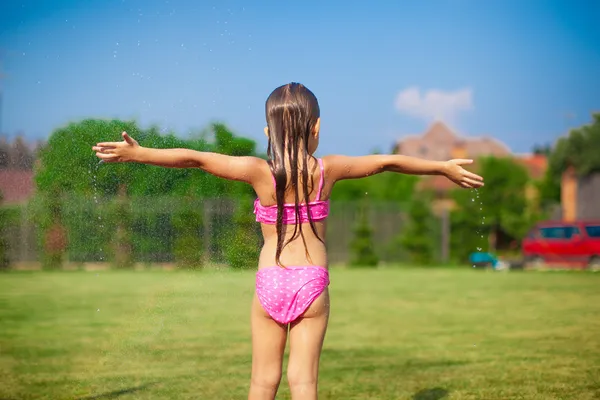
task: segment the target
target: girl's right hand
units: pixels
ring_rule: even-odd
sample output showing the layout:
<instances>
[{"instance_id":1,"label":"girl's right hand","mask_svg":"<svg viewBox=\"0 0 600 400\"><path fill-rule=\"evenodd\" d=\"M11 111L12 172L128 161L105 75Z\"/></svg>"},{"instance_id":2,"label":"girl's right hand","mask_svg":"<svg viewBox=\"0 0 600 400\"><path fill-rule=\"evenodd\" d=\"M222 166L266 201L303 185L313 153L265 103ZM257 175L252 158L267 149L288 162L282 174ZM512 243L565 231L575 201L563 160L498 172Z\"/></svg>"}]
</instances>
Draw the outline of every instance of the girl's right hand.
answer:
<instances>
[{"instance_id":1,"label":"girl's right hand","mask_svg":"<svg viewBox=\"0 0 600 400\"><path fill-rule=\"evenodd\" d=\"M478 188L484 186L483 179L482 177L471 172L463 168L461 165L472 164L474 160L464 159L453 159L444 163L443 174L449 179L458 185L464 188Z\"/></svg>"},{"instance_id":2,"label":"girl's right hand","mask_svg":"<svg viewBox=\"0 0 600 400\"><path fill-rule=\"evenodd\" d=\"M105 162L127 162L136 161L136 153L139 151L140 147L137 141L132 138L124 131L121 136L125 139L121 142L105 142L99 143L91 149L96 152L96 156Z\"/></svg>"}]
</instances>

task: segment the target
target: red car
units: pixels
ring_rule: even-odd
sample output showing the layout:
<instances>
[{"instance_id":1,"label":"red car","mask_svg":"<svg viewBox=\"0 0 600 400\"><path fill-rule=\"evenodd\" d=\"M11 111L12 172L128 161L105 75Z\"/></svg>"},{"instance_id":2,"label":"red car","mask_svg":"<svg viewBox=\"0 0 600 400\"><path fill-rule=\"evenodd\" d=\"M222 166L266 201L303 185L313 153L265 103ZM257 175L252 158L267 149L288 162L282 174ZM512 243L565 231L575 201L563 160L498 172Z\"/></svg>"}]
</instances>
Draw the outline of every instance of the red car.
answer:
<instances>
[{"instance_id":1,"label":"red car","mask_svg":"<svg viewBox=\"0 0 600 400\"><path fill-rule=\"evenodd\" d=\"M571 266L588 267L592 269L600 269L600 221L550 222L538 223L528 234L522 242L522 252L526 261L538 264L559 264L563 266Z\"/></svg>"}]
</instances>

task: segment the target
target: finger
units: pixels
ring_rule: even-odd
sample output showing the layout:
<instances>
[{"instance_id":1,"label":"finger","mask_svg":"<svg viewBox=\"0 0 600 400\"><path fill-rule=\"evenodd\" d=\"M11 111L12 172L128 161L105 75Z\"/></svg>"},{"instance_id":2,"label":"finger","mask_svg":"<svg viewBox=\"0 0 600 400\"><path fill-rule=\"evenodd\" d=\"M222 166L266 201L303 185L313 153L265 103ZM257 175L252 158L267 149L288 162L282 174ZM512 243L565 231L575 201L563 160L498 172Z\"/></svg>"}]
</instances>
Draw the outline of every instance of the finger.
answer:
<instances>
[{"instance_id":1,"label":"finger","mask_svg":"<svg viewBox=\"0 0 600 400\"><path fill-rule=\"evenodd\" d=\"M105 147L95 146L91 149L94 151L104 153L114 153L115 148L113 147Z\"/></svg>"},{"instance_id":2,"label":"finger","mask_svg":"<svg viewBox=\"0 0 600 400\"><path fill-rule=\"evenodd\" d=\"M129 144L131 145L135 144L135 140L128 135L126 131L122 132L122 136L125 141Z\"/></svg>"},{"instance_id":3,"label":"finger","mask_svg":"<svg viewBox=\"0 0 600 400\"><path fill-rule=\"evenodd\" d=\"M101 153L97 152L96 155L99 158L105 161L109 161L111 160L118 159L119 157L118 155L114 154L109 154Z\"/></svg>"},{"instance_id":4,"label":"finger","mask_svg":"<svg viewBox=\"0 0 600 400\"><path fill-rule=\"evenodd\" d=\"M473 162L473 160L471 159L454 159L456 160L452 160L455 164L459 165L463 165L472 164Z\"/></svg>"},{"instance_id":5,"label":"finger","mask_svg":"<svg viewBox=\"0 0 600 400\"><path fill-rule=\"evenodd\" d=\"M483 181L484 180L483 177L480 176L469 171L466 171L465 169L465 177L467 177L467 178L479 181Z\"/></svg>"},{"instance_id":6,"label":"finger","mask_svg":"<svg viewBox=\"0 0 600 400\"><path fill-rule=\"evenodd\" d=\"M469 184L473 187L480 187L484 186L483 182L475 180L469 178L465 178L464 181L464 182Z\"/></svg>"},{"instance_id":7,"label":"finger","mask_svg":"<svg viewBox=\"0 0 600 400\"><path fill-rule=\"evenodd\" d=\"M460 186L464 188L472 188L472 187L469 183L465 182L460 182Z\"/></svg>"},{"instance_id":8,"label":"finger","mask_svg":"<svg viewBox=\"0 0 600 400\"><path fill-rule=\"evenodd\" d=\"M96 146L101 147L116 147L122 142L100 142L102 143L97 143Z\"/></svg>"}]
</instances>

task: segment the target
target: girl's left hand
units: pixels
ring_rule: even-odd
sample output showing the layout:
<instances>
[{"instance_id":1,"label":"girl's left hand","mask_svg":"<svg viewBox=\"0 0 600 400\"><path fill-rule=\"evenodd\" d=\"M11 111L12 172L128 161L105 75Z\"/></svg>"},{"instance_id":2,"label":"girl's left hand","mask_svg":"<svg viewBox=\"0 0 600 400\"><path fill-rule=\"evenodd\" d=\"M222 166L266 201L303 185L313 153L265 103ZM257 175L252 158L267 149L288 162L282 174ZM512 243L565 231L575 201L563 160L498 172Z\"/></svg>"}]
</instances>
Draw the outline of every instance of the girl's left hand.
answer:
<instances>
[{"instance_id":1,"label":"girl's left hand","mask_svg":"<svg viewBox=\"0 0 600 400\"><path fill-rule=\"evenodd\" d=\"M482 177L464 169L462 165L472 164L474 160L462 159L454 159L446 162L444 166L443 173L446 177L458 185L464 188L478 188L484 186L483 179Z\"/></svg>"},{"instance_id":2,"label":"girl's left hand","mask_svg":"<svg viewBox=\"0 0 600 400\"><path fill-rule=\"evenodd\" d=\"M139 151L140 147L137 141L132 138L124 131L121 136L125 139L121 142L107 142L99 143L91 149L96 152L96 156L105 162L127 162L136 161L136 153Z\"/></svg>"}]
</instances>

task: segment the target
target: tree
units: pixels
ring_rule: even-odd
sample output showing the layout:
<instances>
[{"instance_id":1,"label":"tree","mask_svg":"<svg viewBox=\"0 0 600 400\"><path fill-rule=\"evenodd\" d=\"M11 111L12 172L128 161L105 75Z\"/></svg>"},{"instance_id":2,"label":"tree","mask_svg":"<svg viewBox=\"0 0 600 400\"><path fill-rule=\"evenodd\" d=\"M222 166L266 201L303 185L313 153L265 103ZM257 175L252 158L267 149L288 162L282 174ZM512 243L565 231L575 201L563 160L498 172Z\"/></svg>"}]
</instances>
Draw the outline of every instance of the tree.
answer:
<instances>
[{"instance_id":1,"label":"tree","mask_svg":"<svg viewBox=\"0 0 600 400\"><path fill-rule=\"evenodd\" d=\"M490 157L479 160L480 167L479 174L485 178L485 187L475 190L455 189L452 194L458 208L451 213L452 235L451 233L452 252L455 258L463 261L471 252L487 248L490 243L492 251L498 247L502 247L515 240L520 240L537 218L530 210L526 196L526 187L529 181L529 177L526 169L511 158L498 158ZM487 236L491 243L485 240Z\"/></svg>"},{"instance_id":2,"label":"tree","mask_svg":"<svg viewBox=\"0 0 600 400\"><path fill-rule=\"evenodd\" d=\"M543 155L548 156L550 155L552 150L550 145L549 144L545 144L541 145L537 144L533 146L533 154L538 155Z\"/></svg>"},{"instance_id":3,"label":"tree","mask_svg":"<svg viewBox=\"0 0 600 400\"><path fill-rule=\"evenodd\" d=\"M354 231L354 237L350 244L351 248L352 256L350 263L351 266L366 267L372 267L377 266L379 262L379 258L375 252L374 247L374 243L372 237L372 231L367 216L366 208L363 203L360 210L361 215Z\"/></svg>"},{"instance_id":4,"label":"tree","mask_svg":"<svg viewBox=\"0 0 600 400\"><path fill-rule=\"evenodd\" d=\"M101 195L116 195L121 184L129 185L135 176L136 164L113 164L108 168L97 168L99 160L95 156L91 149L94 144L101 141L119 141L121 132L126 130L136 137L140 131L134 122L91 120L85 120L79 123L72 123L53 132L49 139L47 144L40 152L40 165L36 170L35 181L39 192L47 192L51 189L61 193L91 195L96 192ZM97 169L97 179L93 182L91 174Z\"/></svg>"},{"instance_id":5,"label":"tree","mask_svg":"<svg viewBox=\"0 0 600 400\"><path fill-rule=\"evenodd\" d=\"M578 176L584 176L600 172L600 157L598 157L598 150L600 147L600 113L594 113L590 124L584 125L569 132L568 136L560 138L555 144L550 153L548 168L544 179L539 186L542 203L546 205L560 202L560 186L562 174L569 167L574 167Z\"/></svg>"},{"instance_id":6,"label":"tree","mask_svg":"<svg viewBox=\"0 0 600 400\"><path fill-rule=\"evenodd\" d=\"M10 152L10 158L9 163L10 167L15 169L22 170L30 170L33 168L34 160L35 160L33 152L28 146L22 135L16 137L12 144Z\"/></svg>"},{"instance_id":7,"label":"tree","mask_svg":"<svg viewBox=\"0 0 600 400\"><path fill-rule=\"evenodd\" d=\"M411 203L408 212L409 221L400 234L399 242L410 258L411 262L421 265L427 265L432 263L435 251L432 225L435 221L431 208L431 198L424 194L414 199Z\"/></svg>"},{"instance_id":8,"label":"tree","mask_svg":"<svg viewBox=\"0 0 600 400\"><path fill-rule=\"evenodd\" d=\"M8 169L9 165L10 155L11 149L9 144L5 136L0 136L0 169Z\"/></svg>"},{"instance_id":9,"label":"tree","mask_svg":"<svg viewBox=\"0 0 600 400\"><path fill-rule=\"evenodd\" d=\"M95 196L103 197L117 195L120 186L131 182L135 166L131 164L112 165L108 168L99 168L97 160L90 147L99 141L120 140L119 132L126 130L135 134L138 130L134 123L115 121L85 120L79 123L72 123L53 132L48 141L47 145L40 149L39 162L35 169L35 181L37 188L34 200L35 206L35 221L38 226L44 252L44 265L49 268L58 268L62 264L67 248L67 238L71 232L83 232L85 227L76 224L89 226L89 222L80 216L65 215L64 211L70 209L83 215L76 206L83 198ZM106 237L107 243L98 243L94 241L78 241L77 254L92 254L96 250L92 246L109 248L111 237ZM91 236L103 236L98 234L99 227L92 226ZM124 230L119 230L118 234L124 234ZM115 212L124 211L116 208Z\"/></svg>"},{"instance_id":10,"label":"tree","mask_svg":"<svg viewBox=\"0 0 600 400\"><path fill-rule=\"evenodd\" d=\"M53 132L46 145L39 152L39 164L35 168L36 196L46 198L52 193L72 204L87 198L96 197L110 199L116 197L119 191L123 191L123 198L132 201L138 198L188 196L197 199L221 198L246 199L253 189L244 183L231 183L198 169L163 168L149 165L130 163L100 164L91 149L96 142L121 141L120 133L127 130L142 146L160 148L188 148L200 151L215 151L225 154L242 156L253 155L256 147L254 142L248 139L237 137L222 124L213 124L210 128L210 135L183 140L171 133L162 136L157 126L144 130L140 129L135 122L94 120L89 119L76 123L72 123ZM137 221L124 203L117 203L121 205L103 211L112 215L102 215L104 221L114 220L114 213L120 213L130 219L116 220L114 227L126 242L117 241L112 248L119 251L124 258L118 264L131 265L130 255L133 249L165 248L165 235L174 233L159 223L172 209L146 216L143 221ZM83 218L70 218L64 227L70 232L80 232L85 230L84 225L89 222ZM88 245L88 249L78 249L78 254L95 254L94 247L108 248L109 243L100 243L91 240L86 242L77 241L78 247ZM147 230L135 228L139 225L161 227L161 234L149 235ZM178 259L187 258L190 254L184 256L181 241L174 243ZM111 240L97 227L93 227L94 236L102 240ZM46 202L38 202L38 212L49 214L49 209L43 207ZM172 239L169 235L169 250ZM42 229L49 229L49 223ZM172 222L169 214L168 223Z\"/></svg>"}]
</instances>

